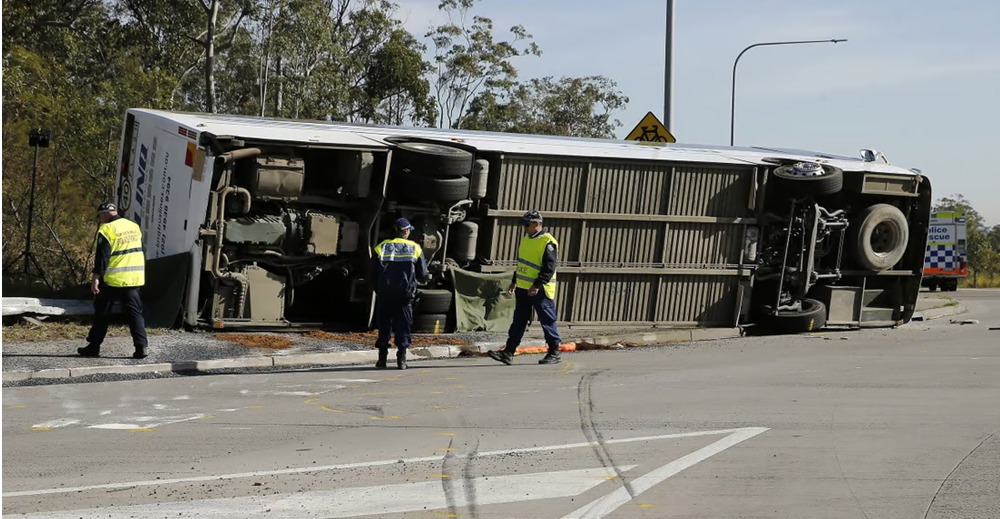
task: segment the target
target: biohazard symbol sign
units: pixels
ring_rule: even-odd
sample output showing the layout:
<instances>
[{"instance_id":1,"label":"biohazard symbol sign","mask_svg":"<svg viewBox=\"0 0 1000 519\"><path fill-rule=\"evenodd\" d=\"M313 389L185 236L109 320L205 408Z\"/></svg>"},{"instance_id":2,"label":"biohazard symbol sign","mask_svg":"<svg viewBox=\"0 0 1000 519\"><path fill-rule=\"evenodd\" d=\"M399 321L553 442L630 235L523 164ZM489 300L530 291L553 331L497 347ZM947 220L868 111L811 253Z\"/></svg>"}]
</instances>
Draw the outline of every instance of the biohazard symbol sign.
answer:
<instances>
[{"instance_id":1,"label":"biohazard symbol sign","mask_svg":"<svg viewBox=\"0 0 1000 519\"><path fill-rule=\"evenodd\" d=\"M676 139L663 125L652 112L648 112L634 129L625 138L625 140L632 140L646 142L652 142L675 143Z\"/></svg>"}]
</instances>

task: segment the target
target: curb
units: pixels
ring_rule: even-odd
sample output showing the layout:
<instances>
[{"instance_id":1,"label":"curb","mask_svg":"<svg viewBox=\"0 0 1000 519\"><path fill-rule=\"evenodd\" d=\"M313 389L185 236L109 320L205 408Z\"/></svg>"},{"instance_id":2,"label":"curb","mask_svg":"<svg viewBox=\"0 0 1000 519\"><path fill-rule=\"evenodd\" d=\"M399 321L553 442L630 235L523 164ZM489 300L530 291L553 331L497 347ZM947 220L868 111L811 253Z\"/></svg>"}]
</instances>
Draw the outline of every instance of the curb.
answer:
<instances>
[{"instance_id":1,"label":"curb","mask_svg":"<svg viewBox=\"0 0 1000 519\"><path fill-rule=\"evenodd\" d=\"M224 369L275 367L289 367L315 365L337 366L373 363L377 360L377 352L372 350L333 352L283 356L249 357L145 364L93 366L70 368L48 369L33 371L15 371L2 373L2 383L36 379L74 378L102 374L182 373L189 374ZM458 347L444 346L411 348L409 352L415 359L448 358L457 356L462 352Z\"/></svg>"},{"instance_id":2,"label":"curb","mask_svg":"<svg viewBox=\"0 0 1000 519\"><path fill-rule=\"evenodd\" d=\"M250 357L203 360L179 361L161 363L126 365L89 366L85 367L3 372L2 383L34 379L74 378L102 374L182 373L187 374L229 369L307 366L311 365L342 366L374 363L377 359L377 352L373 350L320 353L310 353L298 355ZM739 329L706 329L683 329L582 338L560 345L560 351L578 351L620 349L626 345L636 346L721 339L739 337ZM484 342L465 346L437 346L409 348L412 360L480 355L485 355L489 350L503 347L503 343ZM517 354L541 354L548 350L544 344L533 343L518 348Z\"/></svg>"},{"instance_id":3,"label":"curb","mask_svg":"<svg viewBox=\"0 0 1000 519\"><path fill-rule=\"evenodd\" d=\"M740 337L740 331L736 328L706 328L702 329L686 329L666 330L654 332L626 334L577 339L560 345L559 352L620 349L626 346L644 346L735 338ZM485 342L460 347L464 355L486 355L489 350L502 348L505 344L501 342ZM525 354L542 354L547 352L547 345L534 343L518 347L516 355Z\"/></svg>"},{"instance_id":4,"label":"curb","mask_svg":"<svg viewBox=\"0 0 1000 519\"><path fill-rule=\"evenodd\" d=\"M920 312L916 312L911 320L916 322L927 321L938 319L944 317L961 314L967 312L968 308L961 304L948 306L930 309Z\"/></svg>"}]
</instances>

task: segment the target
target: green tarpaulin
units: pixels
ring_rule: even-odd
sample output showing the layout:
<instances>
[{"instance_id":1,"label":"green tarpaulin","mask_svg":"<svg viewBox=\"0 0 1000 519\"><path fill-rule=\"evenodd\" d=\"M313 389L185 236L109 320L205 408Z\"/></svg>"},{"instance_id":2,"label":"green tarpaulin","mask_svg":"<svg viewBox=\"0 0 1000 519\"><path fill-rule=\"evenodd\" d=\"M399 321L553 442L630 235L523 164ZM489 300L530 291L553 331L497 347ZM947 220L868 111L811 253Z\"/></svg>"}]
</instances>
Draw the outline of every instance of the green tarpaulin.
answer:
<instances>
[{"instance_id":1,"label":"green tarpaulin","mask_svg":"<svg viewBox=\"0 0 1000 519\"><path fill-rule=\"evenodd\" d=\"M515 299L506 293L514 271L497 274L487 274L471 272L451 267L455 290L456 331L461 332L477 331L506 332L510 326L515 306Z\"/></svg>"}]
</instances>

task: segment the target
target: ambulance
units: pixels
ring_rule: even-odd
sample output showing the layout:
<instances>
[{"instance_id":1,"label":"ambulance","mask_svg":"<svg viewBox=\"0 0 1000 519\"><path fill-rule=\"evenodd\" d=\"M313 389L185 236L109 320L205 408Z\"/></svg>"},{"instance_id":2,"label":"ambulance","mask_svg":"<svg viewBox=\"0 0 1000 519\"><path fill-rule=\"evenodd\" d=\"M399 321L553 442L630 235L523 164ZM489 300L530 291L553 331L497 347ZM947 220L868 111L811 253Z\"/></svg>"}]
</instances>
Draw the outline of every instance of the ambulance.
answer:
<instances>
[{"instance_id":1,"label":"ambulance","mask_svg":"<svg viewBox=\"0 0 1000 519\"><path fill-rule=\"evenodd\" d=\"M935 291L939 288L943 291L956 291L960 279L968 276L967 249L967 233L966 218L964 214L957 212L943 212L931 215L925 256L922 285L931 291Z\"/></svg>"}]
</instances>

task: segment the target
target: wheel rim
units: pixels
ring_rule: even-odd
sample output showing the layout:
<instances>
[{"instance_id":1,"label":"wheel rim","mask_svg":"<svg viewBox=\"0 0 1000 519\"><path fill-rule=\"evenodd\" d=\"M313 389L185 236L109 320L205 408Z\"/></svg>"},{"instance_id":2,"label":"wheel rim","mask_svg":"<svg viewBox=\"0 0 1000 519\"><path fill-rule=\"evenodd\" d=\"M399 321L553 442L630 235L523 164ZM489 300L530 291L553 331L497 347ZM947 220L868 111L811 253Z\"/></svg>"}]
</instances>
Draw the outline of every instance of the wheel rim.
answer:
<instances>
[{"instance_id":1,"label":"wheel rim","mask_svg":"<svg viewBox=\"0 0 1000 519\"><path fill-rule=\"evenodd\" d=\"M880 257L886 257L894 252L900 239L900 229L896 224L890 221L884 221L877 224L873 229L869 241L872 251Z\"/></svg>"},{"instance_id":2,"label":"wheel rim","mask_svg":"<svg viewBox=\"0 0 1000 519\"><path fill-rule=\"evenodd\" d=\"M811 162L800 162L793 165L793 167L789 169L789 175L797 177L815 177L822 176L826 173L820 164Z\"/></svg>"},{"instance_id":3,"label":"wheel rim","mask_svg":"<svg viewBox=\"0 0 1000 519\"><path fill-rule=\"evenodd\" d=\"M436 153L446 153L452 155L459 155L464 151L457 148L436 144L417 142L406 142L407 147L421 151Z\"/></svg>"}]
</instances>

